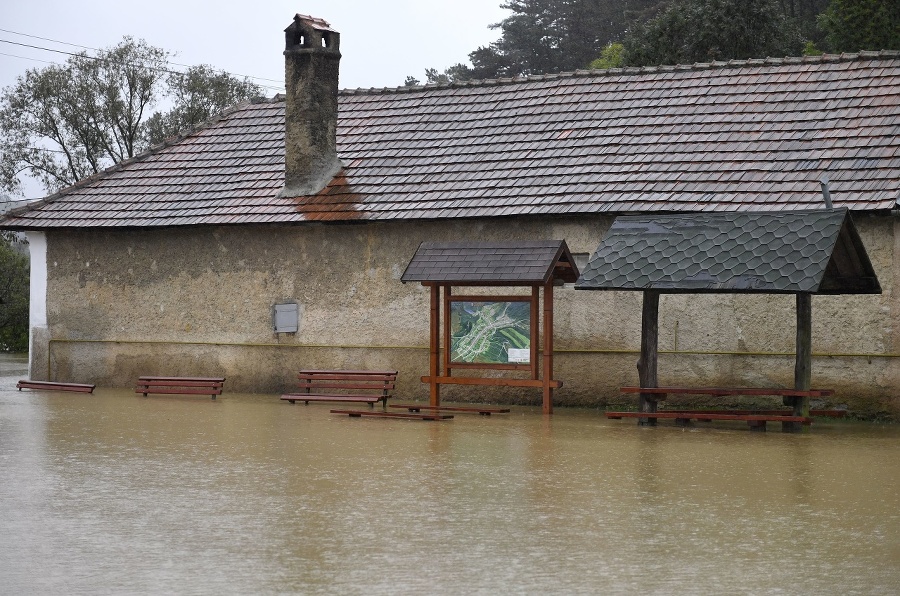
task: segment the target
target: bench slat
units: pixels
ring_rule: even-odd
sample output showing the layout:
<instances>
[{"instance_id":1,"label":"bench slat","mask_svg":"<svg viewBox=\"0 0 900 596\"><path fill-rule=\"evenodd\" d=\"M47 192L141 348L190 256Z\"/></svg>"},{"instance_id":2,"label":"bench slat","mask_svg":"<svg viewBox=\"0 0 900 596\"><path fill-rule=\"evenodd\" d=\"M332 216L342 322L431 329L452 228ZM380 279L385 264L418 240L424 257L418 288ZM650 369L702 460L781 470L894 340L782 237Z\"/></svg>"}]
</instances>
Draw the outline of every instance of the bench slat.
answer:
<instances>
[{"instance_id":1,"label":"bench slat","mask_svg":"<svg viewBox=\"0 0 900 596\"><path fill-rule=\"evenodd\" d=\"M365 383L357 381L343 383L335 381L329 381L321 382L316 380L309 383L298 383L299 389L337 389L358 390L389 389L391 390L395 388L394 382L385 382Z\"/></svg>"},{"instance_id":2,"label":"bench slat","mask_svg":"<svg viewBox=\"0 0 900 596\"><path fill-rule=\"evenodd\" d=\"M135 391L140 393L167 394L185 394L210 395L214 393L221 396L222 390L221 388L210 388L196 387L192 388L180 387L146 387Z\"/></svg>"},{"instance_id":3,"label":"bench slat","mask_svg":"<svg viewBox=\"0 0 900 596\"><path fill-rule=\"evenodd\" d=\"M181 377L159 376L140 376L138 381L162 381L191 382L223 382L227 379L223 377Z\"/></svg>"},{"instance_id":4,"label":"bench slat","mask_svg":"<svg viewBox=\"0 0 900 596\"><path fill-rule=\"evenodd\" d=\"M344 375L327 373L325 374L298 374L298 379L303 380L318 380L363 381L367 380L378 381L393 381L397 375L385 375L381 374L365 375L360 374Z\"/></svg>"},{"instance_id":5,"label":"bench slat","mask_svg":"<svg viewBox=\"0 0 900 596\"><path fill-rule=\"evenodd\" d=\"M689 410L679 410L667 409L661 411L666 412L690 414L696 413L701 414L736 414L759 415L793 415L791 410ZM838 410L810 409L810 416L825 417L845 417L847 414L847 410Z\"/></svg>"},{"instance_id":6,"label":"bench slat","mask_svg":"<svg viewBox=\"0 0 900 596\"><path fill-rule=\"evenodd\" d=\"M484 415L489 415L493 413L508 413L512 410L508 408L465 406L436 406L417 404L396 404L389 407L396 408L406 409L411 412L418 412L422 410L426 410L436 412L445 411L478 413Z\"/></svg>"},{"instance_id":7,"label":"bench slat","mask_svg":"<svg viewBox=\"0 0 900 596\"><path fill-rule=\"evenodd\" d=\"M794 397L825 397L833 395L834 391L829 389L819 389L801 390L789 388L728 387L636 387L620 387L621 392L626 393L669 394L700 395L726 396L741 395L783 396Z\"/></svg>"},{"instance_id":8,"label":"bench slat","mask_svg":"<svg viewBox=\"0 0 900 596\"><path fill-rule=\"evenodd\" d=\"M283 394L280 399L289 401L291 403L298 401L302 401L306 402L315 401L348 402L369 403L373 404L382 399L382 396L370 395L357 395L337 394L333 395L321 394L303 394Z\"/></svg>"},{"instance_id":9,"label":"bench slat","mask_svg":"<svg viewBox=\"0 0 900 596\"><path fill-rule=\"evenodd\" d=\"M302 379L310 378L315 379L328 379L345 380L356 379L361 377L373 379L395 379L397 376L397 372L388 370L372 370L368 371L360 370L325 370L321 371L309 370L302 370L297 373L297 378Z\"/></svg>"},{"instance_id":10,"label":"bench slat","mask_svg":"<svg viewBox=\"0 0 900 596\"><path fill-rule=\"evenodd\" d=\"M752 414L726 414L691 412L672 412L668 411L648 412L629 412L605 412L607 418L615 419L626 418L653 418L676 419L717 420L767 421L778 422L799 422L807 424L812 423L812 418L800 416L784 415Z\"/></svg>"},{"instance_id":11,"label":"bench slat","mask_svg":"<svg viewBox=\"0 0 900 596\"><path fill-rule=\"evenodd\" d=\"M435 421L453 419L453 415L436 413L420 413L416 414L412 413L405 413L386 411L360 410L330 410L330 413L341 414L345 414L354 417L363 417L365 416L374 417L408 419L427 420L433 420Z\"/></svg>"}]
</instances>

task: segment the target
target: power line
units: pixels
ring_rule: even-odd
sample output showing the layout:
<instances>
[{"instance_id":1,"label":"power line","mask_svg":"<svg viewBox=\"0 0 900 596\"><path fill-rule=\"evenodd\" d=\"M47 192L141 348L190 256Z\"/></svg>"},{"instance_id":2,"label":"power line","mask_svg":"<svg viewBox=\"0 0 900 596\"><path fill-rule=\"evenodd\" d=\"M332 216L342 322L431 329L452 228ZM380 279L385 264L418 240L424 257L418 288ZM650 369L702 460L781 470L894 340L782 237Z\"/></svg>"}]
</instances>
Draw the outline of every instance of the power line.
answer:
<instances>
[{"instance_id":1,"label":"power line","mask_svg":"<svg viewBox=\"0 0 900 596\"><path fill-rule=\"evenodd\" d=\"M75 57L83 57L94 60L102 60L99 58L91 56L84 53L76 53L40 46L7 40L0 39L0 43L6 43L39 50L57 53ZM62 41L0 28L0 32L3 32L30 38L37 39L98 52L99 49L72 43ZM242 77L262 81L281 83L281 81L249 75L233 73L223 70L226 74L236 77ZM185 74L184 72L161 68L156 70L170 74ZM284 86L275 86L259 84L260 87L276 90L283 90ZM187 68L192 68L192 66L174 62L170 62L171 65ZM13 56L18 58L31 59L21 56ZM32 59L41 62L47 62L37 59ZM142 65L137 66L147 68Z\"/></svg>"},{"instance_id":2,"label":"power line","mask_svg":"<svg viewBox=\"0 0 900 596\"><path fill-rule=\"evenodd\" d=\"M10 33L16 35L61 44L93 51L100 51L99 49L54 39L19 32L0 28L0 32ZM279 83L282 81L267 78L228 72L226 71L228 75L243 77L272 82ZM181 66L187 68L191 68L191 65L187 65L174 62L170 63L176 66ZM37 49L44 49L50 51L57 51L41 47ZM37 46L28 46L32 48Z\"/></svg>"},{"instance_id":3,"label":"power line","mask_svg":"<svg viewBox=\"0 0 900 596\"><path fill-rule=\"evenodd\" d=\"M89 47L44 37L28 34L0 28L0 32L9 33L25 37L47 41L64 45L97 51L97 49Z\"/></svg>"},{"instance_id":4,"label":"power line","mask_svg":"<svg viewBox=\"0 0 900 596\"><path fill-rule=\"evenodd\" d=\"M46 60L42 60L30 57L22 56L14 54L4 53L6 52L0 52L0 56L4 56L23 59L28 60L49 64L57 64L53 62Z\"/></svg>"}]
</instances>

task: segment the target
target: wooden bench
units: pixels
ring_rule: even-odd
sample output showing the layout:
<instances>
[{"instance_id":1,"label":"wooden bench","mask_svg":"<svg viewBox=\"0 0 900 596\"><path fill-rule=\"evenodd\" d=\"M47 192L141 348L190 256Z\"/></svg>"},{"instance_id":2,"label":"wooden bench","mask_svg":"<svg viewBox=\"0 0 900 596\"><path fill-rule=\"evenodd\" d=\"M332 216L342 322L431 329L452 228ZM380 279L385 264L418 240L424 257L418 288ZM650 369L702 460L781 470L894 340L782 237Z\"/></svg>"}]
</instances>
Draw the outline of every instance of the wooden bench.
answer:
<instances>
[{"instance_id":1,"label":"wooden bench","mask_svg":"<svg viewBox=\"0 0 900 596\"><path fill-rule=\"evenodd\" d=\"M140 376L135 391L137 393L142 393L145 398L150 394L175 394L198 395L210 395L214 401L217 395L221 395L225 379L224 377L173 377L151 376Z\"/></svg>"},{"instance_id":2,"label":"wooden bench","mask_svg":"<svg viewBox=\"0 0 900 596\"><path fill-rule=\"evenodd\" d=\"M24 380L19 380L16 386L20 392L22 388L32 389L36 389L73 392L92 393L95 388L95 384L88 384L61 382L38 381Z\"/></svg>"},{"instance_id":3,"label":"wooden bench","mask_svg":"<svg viewBox=\"0 0 900 596\"><path fill-rule=\"evenodd\" d=\"M687 425L690 420L712 421L717 420L731 420L746 421L752 430L766 430L766 422L798 423L808 425L813 422L812 417L795 416L787 414L727 413L720 413L697 411L659 411L655 412L606 412L607 418L612 419L630 418L663 419L674 419L677 425Z\"/></svg>"},{"instance_id":4,"label":"wooden bench","mask_svg":"<svg viewBox=\"0 0 900 596\"><path fill-rule=\"evenodd\" d=\"M808 425L812 423L813 410L809 416L795 416L793 411L779 410L750 410L722 410L716 411L694 410L681 410L646 412L606 412L607 418L616 419L626 417L650 420L653 425L656 419L671 418L679 425L687 425L692 419L709 422L713 420L746 420L753 430L765 430L766 422L777 422ZM656 401L666 400L667 395L706 395L719 397L728 396L751 396L812 397L824 397L833 395L833 389L816 389L802 390L789 388L767 387L692 387L680 386L658 387L630 387L621 387L622 393L637 393L651 396ZM815 410L821 415L840 415L837 410Z\"/></svg>"},{"instance_id":5,"label":"wooden bench","mask_svg":"<svg viewBox=\"0 0 900 596\"><path fill-rule=\"evenodd\" d=\"M833 395L833 390L825 389L815 389L803 390L772 387L768 388L744 387L655 387L651 388L637 387L622 387L621 392L626 393L640 393L658 395L656 399L663 400L667 394L698 395L725 396L771 396L794 397L825 397Z\"/></svg>"},{"instance_id":6,"label":"wooden bench","mask_svg":"<svg viewBox=\"0 0 900 596\"><path fill-rule=\"evenodd\" d=\"M419 412L423 410L434 412L448 411L466 413L477 413L484 416L489 416L494 413L509 413L511 408L502 408L478 406L436 406L417 404L396 404L389 407L396 408L406 409L410 412Z\"/></svg>"},{"instance_id":7,"label":"wooden bench","mask_svg":"<svg viewBox=\"0 0 900 596\"><path fill-rule=\"evenodd\" d=\"M781 409L761 410L762 409L738 410L729 409L713 410L676 410L666 409L665 412L676 412L710 414L740 414L763 415L778 415L793 416L792 410ZM847 410L829 409L811 409L809 413L811 417L824 417L841 418L847 415Z\"/></svg>"},{"instance_id":8,"label":"wooden bench","mask_svg":"<svg viewBox=\"0 0 900 596\"><path fill-rule=\"evenodd\" d=\"M298 386L301 392L282 395L280 399L294 403L301 400L308 405L311 401L322 402L344 402L367 403L371 407L380 400L386 409L386 403L394 389L398 372L394 370L385 371L371 370L301 370L298 374Z\"/></svg>"},{"instance_id":9,"label":"wooden bench","mask_svg":"<svg viewBox=\"0 0 900 596\"><path fill-rule=\"evenodd\" d=\"M438 421L452 419L453 415L437 413L405 413L386 411L360 410L330 410L330 413L339 414L345 414L351 417L376 417L402 419L429 420Z\"/></svg>"}]
</instances>

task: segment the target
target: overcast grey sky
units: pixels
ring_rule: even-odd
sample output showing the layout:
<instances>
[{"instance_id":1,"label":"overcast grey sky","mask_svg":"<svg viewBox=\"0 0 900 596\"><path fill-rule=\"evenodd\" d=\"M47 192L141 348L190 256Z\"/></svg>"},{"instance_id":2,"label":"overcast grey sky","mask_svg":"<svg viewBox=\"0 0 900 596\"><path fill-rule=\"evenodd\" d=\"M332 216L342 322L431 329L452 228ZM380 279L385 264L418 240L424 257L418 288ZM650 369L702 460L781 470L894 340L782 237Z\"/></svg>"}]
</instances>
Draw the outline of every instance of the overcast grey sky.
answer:
<instances>
[{"instance_id":1,"label":"overcast grey sky","mask_svg":"<svg viewBox=\"0 0 900 596\"><path fill-rule=\"evenodd\" d=\"M503 0L281 0L235 1L159 0L138 3L119 0L0 0L0 40L69 51L83 49L10 33L15 32L93 48L109 47L128 34L178 54L172 61L187 65L206 64L237 74L250 75L270 80L257 82L276 87L283 85L283 31L297 12L323 18L341 33L341 88L401 86L407 74L424 81L424 69L432 67L440 69L468 60L468 53L499 38L499 32L487 28L509 14L498 7ZM66 55L0 42L0 86L11 85L24 70L45 65L45 61L62 62Z\"/></svg>"}]
</instances>

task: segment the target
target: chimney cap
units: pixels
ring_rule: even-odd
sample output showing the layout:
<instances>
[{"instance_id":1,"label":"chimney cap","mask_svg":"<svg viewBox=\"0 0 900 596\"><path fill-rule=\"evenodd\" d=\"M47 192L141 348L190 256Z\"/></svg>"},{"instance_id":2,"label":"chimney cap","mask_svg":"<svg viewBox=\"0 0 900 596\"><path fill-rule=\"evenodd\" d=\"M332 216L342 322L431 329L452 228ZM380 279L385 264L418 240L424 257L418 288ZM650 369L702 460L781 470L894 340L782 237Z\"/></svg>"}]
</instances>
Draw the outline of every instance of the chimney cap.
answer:
<instances>
[{"instance_id":1,"label":"chimney cap","mask_svg":"<svg viewBox=\"0 0 900 596\"><path fill-rule=\"evenodd\" d=\"M321 31L327 31L335 33L339 33L331 27L330 23L320 18L297 13L294 17L294 21L300 21L312 28Z\"/></svg>"}]
</instances>

